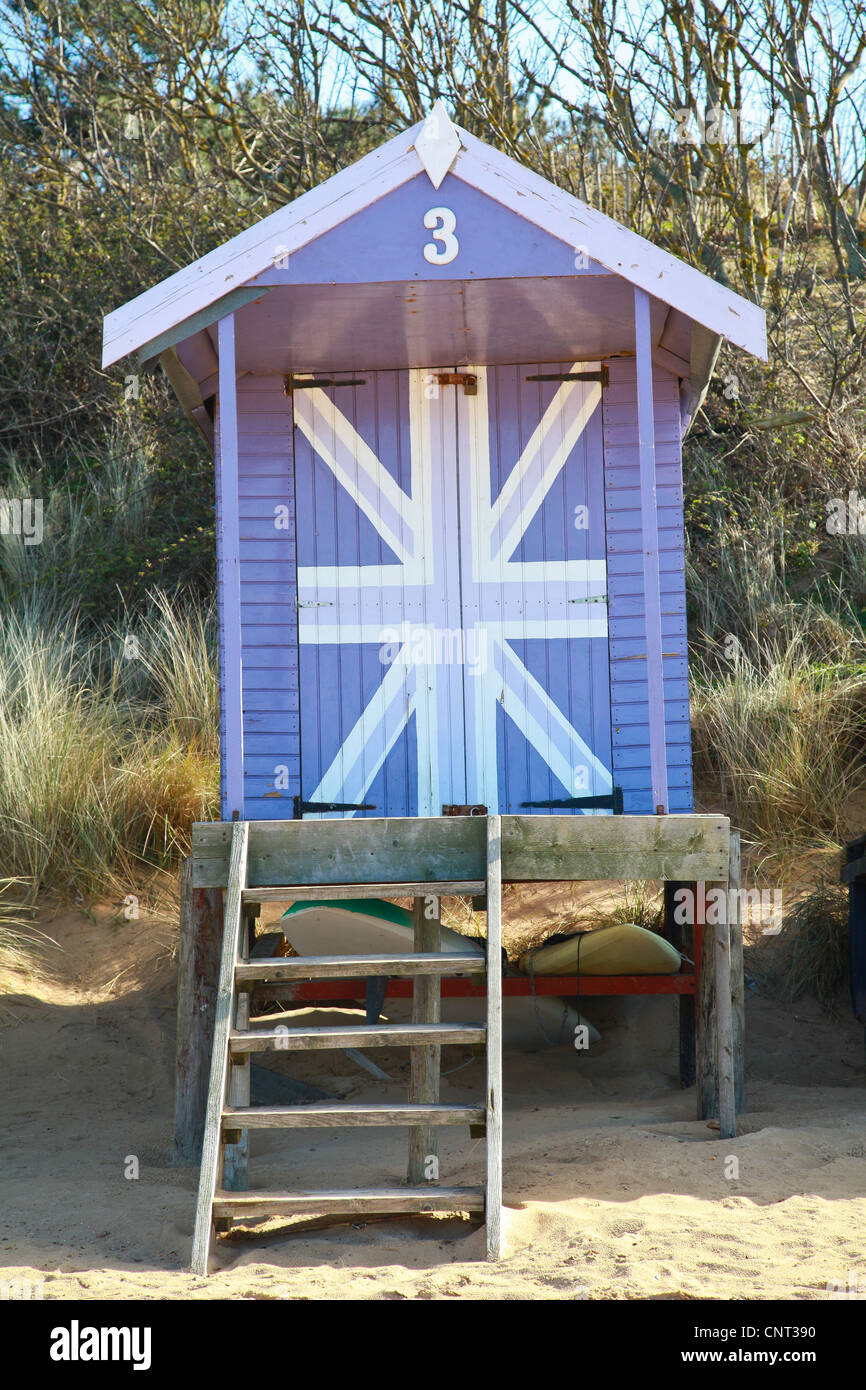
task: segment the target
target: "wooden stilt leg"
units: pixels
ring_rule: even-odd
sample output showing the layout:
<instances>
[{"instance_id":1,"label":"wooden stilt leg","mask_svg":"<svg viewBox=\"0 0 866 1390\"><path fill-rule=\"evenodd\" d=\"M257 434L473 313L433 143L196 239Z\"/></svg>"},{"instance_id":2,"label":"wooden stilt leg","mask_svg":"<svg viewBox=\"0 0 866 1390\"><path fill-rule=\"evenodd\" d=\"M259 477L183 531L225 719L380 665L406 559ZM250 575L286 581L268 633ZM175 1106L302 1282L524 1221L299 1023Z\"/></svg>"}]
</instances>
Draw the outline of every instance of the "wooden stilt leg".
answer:
<instances>
[{"instance_id":1,"label":"wooden stilt leg","mask_svg":"<svg viewBox=\"0 0 866 1390\"><path fill-rule=\"evenodd\" d=\"M724 911L719 913L714 929L716 961L716 998L715 1002L718 1063L720 1138L733 1138L736 1133L733 1027L733 1016L731 986L730 926L728 918L727 893Z\"/></svg>"},{"instance_id":2,"label":"wooden stilt leg","mask_svg":"<svg viewBox=\"0 0 866 1390\"><path fill-rule=\"evenodd\" d=\"M664 904L665 936L675 948L693 958L693 925L689 922L677 922L677 915L683 915L683 905L677 903L677 895L680 890L686 890L691 896L686 900L693 905L695 901L695 884L682 882L664 882ZM693 995L679 995L678 1000L679 1066L681 1088L686 1089L695 1084L695 999Z\"/></svg>"},{"instance_id":3,"label":"wooden stilt leg","mask_svg":"<svg viewBox=\"0 0 866 1390\"><path fill-rule=\"evenodd\" d=\"M438 1103L440 1096L440 1069L441 1047L428 1045L410 1049L410 1072L409 1103ZM438 1130L432 1126L418 1126L409 1130L408 1182L412 1185L438 1182ZM414 948L416 952L438 952L441 948L441 905L438 897L429 895L414 898ZM441 990L439 977L422 975L414 979L412 1023L439 1023L441 1016Z\"/></svg>"},{"instance_id":4,"label":"wooden stilt leg","mask_svg":"<svg viewBox=\"0 0 866 1390\"><path fill-rule=\"evenodd\" d=\"M706 926L707 892L720 885L711 883L698 882L696 886L695 905L695 948L699 958L698 992L696 1000L696 1062L697 1118L710 1119L718 1116L718 1083L716 1015L715 1011L716 971L715 932L713 925Z\"/></svg>"},{"instance_id":5,"label":"wooden stilt leg","mask_svg":"<svg viewBox=\"0 0 866 1390\"><path fill-rule=\"evenodd\" d=\"M738 1114L745 1111L747 1103L745 1075L745 993L743 945L742 905L739 891L742 885L741 862L741 837L739 832L731 832L730 887L730 930L731 986L733 1014L733 1042L736 1109Z\"/></svg>"},{"instance_id":6,"label":"wooden stilt leg","mask_svg":"<svg viewBox=\"0 0 866 1390\"><path fill-rule=\"evenodd\" d=\"M193 886L192 860L187 858L182 865L178 962L174 1155L178 1164L196 1164L200 1162L210 1070L223 933L223 894L221 889L202 889Z\"/></svg>"}]
</instances>

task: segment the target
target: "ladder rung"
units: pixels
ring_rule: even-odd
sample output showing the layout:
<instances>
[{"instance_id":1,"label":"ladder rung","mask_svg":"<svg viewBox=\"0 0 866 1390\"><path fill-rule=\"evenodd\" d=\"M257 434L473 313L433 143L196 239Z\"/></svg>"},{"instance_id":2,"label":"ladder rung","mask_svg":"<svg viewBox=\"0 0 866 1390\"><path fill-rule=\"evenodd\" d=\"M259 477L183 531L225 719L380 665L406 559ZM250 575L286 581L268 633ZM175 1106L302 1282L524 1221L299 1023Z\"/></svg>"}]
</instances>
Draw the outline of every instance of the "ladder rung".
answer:
<instances>
[{"instance_id":1,"label":"ladder rung","mask_svg":"<svg viewBox=\"0 0 866 1390\"><path fill-rule=\"evenodd\" d=\"M347 884L290 885L243 888L242 902L277 903L316 899L326 900L376 898L400 898L432 895L437 896L461 896L482 894L486 888L486 880L442 880L433 882L402 882Z\"/></svg>"},{"instance_id":2,"label":"ladder rung","mask_svg":"<svg viewBox=\"0 0 866 1390\"><path fill-rule=\"evenodd\" d=\"M223 1130L258 1128L348 1127L436 1125L477 1125L485 1122L484 1108L467 1104L452 1105L415 1103L342 1105L319 1102L301 1106L263 1106L251 1108L228 1107L223 1111Z\"/></svg>"},{"instance_id":3,"label":"ladder rung","mask_svg":"<svg viewBox=\"0 0 866 1390\"><path fill-rule=\"evenodd\" d=\"M335 1049L372 1047L476 1044L484 1042L487 1028L483 1025L440 1023L434 1024L383 1025L349 1025L332 1028L283 1028L231 1033L230 1038L230 1053L237 1054L270 1050Z\"/></svg>"},{"instance_id":4,"label":"ladder rung","mask_svg":"<svg viewBox=\"0 0 866 1390\"><path fill-rule=\"evenodd\" d=\"M231 1216L241 1219L287 1214L392 1214L437 1211L484 1211L484 1194L481 1188L396 1187L392 1188L291 1193L270 1191L239 1193L217 1191L213 1203L213 1217Z\"/></svg>"},{"instance_id":5,"label":"ladder rung","mask_svg":"<svg viewBox=\"0 0 866 1390\"><path fill-rule=\"evenodd\" d=\"M437 953L418 953L392 955L320 956L258 958L237 965L235 974L238 983L265 981L271 982L301 979L315 979L457 974L463 972L483 974L487 968L485 955L465 952Z\"/></svg>"}]
</instances>

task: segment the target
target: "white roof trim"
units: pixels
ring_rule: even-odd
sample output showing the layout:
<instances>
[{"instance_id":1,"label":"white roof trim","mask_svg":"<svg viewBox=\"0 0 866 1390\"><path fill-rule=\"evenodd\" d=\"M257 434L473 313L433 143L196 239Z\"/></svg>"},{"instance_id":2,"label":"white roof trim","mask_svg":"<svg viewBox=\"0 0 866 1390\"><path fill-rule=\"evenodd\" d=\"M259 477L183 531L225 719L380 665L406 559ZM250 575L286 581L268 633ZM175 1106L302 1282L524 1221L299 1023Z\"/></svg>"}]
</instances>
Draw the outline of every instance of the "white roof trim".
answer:
<instances>
[{"instance_id":1,"label":"white roof trim","mask_svg":"<svg viewBox=\"0 0 866 1390\"><path fill-rule=\"evenodd\" d=\"M415 147L425 124L420 122L338 174L106 316L104 327L103 368L113 363L181 323L417 175L421 156ZM767 357L765 314L756 305L574 197L458 127L452 126L462 144L450 166L455 175L570 246L586 248L587 255L608 269L759 358Z\"/></svg>"},{"instance_id":2,"label":"white roof trim","mask_svg":"<svg viewBox=\"0 0 866 1390\"><path fill-rule=\"evenodd\" d=\"M422 126L420 122L366 156L106 316L103 335L103 368L113 363L178 325L292 253L417 175L420 161L412 145Z\"/></svg>"},{"instance_id":3,"label":"white roof trim","mask_svg":"<svg viewBox=\"0 0 866 1390\"><path fill-rule=\"evenodd\" d=\"M589 256L610 270L764 361L767 356L765 313L759 307L678 258L635 233L460 129L463 146L455 162L453 173L507 207L572 246L585 248Z\"/></svg>"}]
</instances>

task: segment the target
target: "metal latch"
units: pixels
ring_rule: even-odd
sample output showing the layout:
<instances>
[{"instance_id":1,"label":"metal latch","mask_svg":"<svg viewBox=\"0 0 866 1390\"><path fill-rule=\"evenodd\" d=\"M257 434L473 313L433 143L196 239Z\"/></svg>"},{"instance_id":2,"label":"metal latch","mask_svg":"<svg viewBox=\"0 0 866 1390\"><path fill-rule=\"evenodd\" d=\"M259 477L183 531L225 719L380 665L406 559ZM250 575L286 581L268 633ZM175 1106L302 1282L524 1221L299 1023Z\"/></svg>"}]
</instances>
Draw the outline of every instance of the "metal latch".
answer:
<instances>
[{"instance_id":1,"label":"metal latch","mask_svg":"<svg viewBox=\"0 0 866 1390\"><path fill-rule=\"evenodd\" d=\"M463 386L465 396L477 396L477 376L469 373L436 373L436 380L439 385Z\"/></svg>"}]
</instances>

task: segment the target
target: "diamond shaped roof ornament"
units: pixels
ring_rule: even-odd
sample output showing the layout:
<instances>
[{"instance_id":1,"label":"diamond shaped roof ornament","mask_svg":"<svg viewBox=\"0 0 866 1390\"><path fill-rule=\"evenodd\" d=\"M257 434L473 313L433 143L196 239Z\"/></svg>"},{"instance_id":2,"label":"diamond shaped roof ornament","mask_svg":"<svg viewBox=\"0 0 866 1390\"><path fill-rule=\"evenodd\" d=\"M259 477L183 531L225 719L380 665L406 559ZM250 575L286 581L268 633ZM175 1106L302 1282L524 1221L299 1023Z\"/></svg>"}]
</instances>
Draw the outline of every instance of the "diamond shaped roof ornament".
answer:
<instances>
[{"instance_id":1,"label":"diamond shaped roof ornament","mask_svg":"<svg viewBox=\"0 0 866 1390\"><path fill-rule=\"evenodd\" d=\"M461 141L441 99L437 100L425 120L420 134L414 143L414 147L435 189L439 187L454 161L461 147Z\"/></svg>"}]
</instances>

